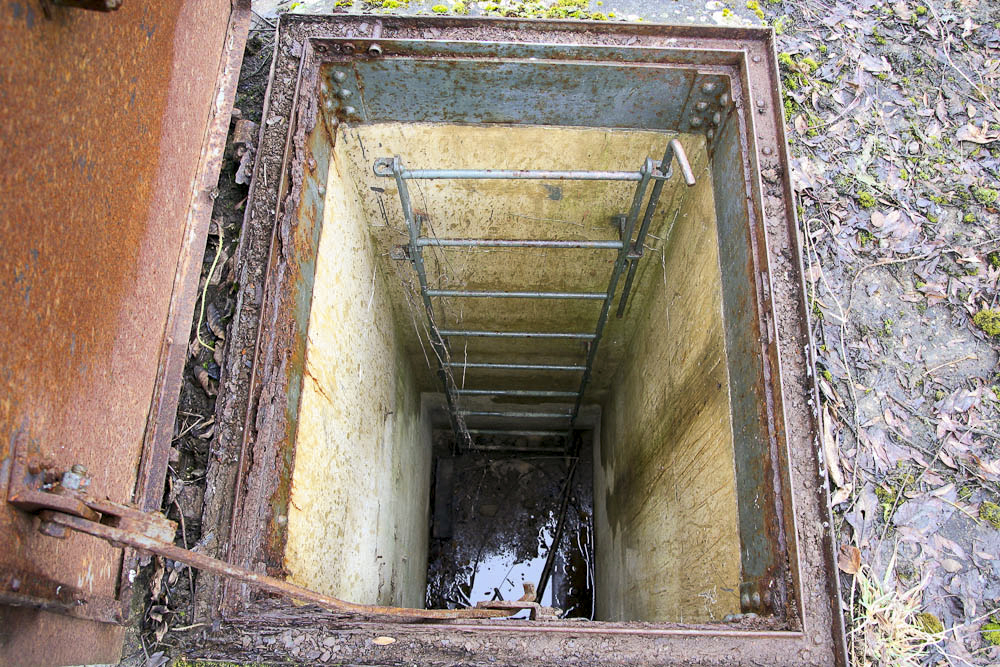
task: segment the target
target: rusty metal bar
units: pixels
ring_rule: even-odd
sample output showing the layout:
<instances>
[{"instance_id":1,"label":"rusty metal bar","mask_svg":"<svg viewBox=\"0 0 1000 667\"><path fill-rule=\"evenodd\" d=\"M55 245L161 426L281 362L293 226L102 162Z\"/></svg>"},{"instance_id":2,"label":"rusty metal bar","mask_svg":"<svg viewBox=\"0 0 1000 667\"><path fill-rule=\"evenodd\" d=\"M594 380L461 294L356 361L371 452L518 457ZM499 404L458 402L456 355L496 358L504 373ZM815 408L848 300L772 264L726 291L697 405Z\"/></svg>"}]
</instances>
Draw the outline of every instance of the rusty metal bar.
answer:
<instances>
[{"instance_id":1,"label":"rusty metal bar","mask_svg":"<svg viewBox=\"0 0 1000 667\"><path fill-rule=\"evenodd\" d=\"M650 223L655 212L663 188L664 180L658 180L654 184L636 240L629 253L629 267L624 287L619 302L616 317L621 319L627 304L639 259L643 256L644 244ZM683 147L680 141L675 138L670 141L658 169L665 179L670 178L673 173L672 162L675 157L681 168L686 184L691 187L696 184L695 179Z\"/></svg>"},{"instance_id":2,"label":"rusty metal bar","mask_svg":"<svg viewBox=\"0 0 1000 667\"><path fill-rule=\"evenodd\" d=\"M449 367L484 369L542 371L580 371L586 368L582 365L529 364L505 363L471 362L448 362Z\"/></svg>"},{"instance_id":3,"label":"rusty metal bar","mask_svg":"<svg viewBox=\"0 0 1000 667\"><path fill-rule=\"evenodd\" d=\"M44 510L39 515L42 522L88 534L114 544L128 546L185 564L203 571L237 580L269 593L316 605L334 611L367 616L388 616L416 621L421 620L476 619L506 617L515 612L475 608L459 609L419 609L364 605L349 602L311 591L279 579L258 573L197 552L192 551L147 536L56 511Z\"/></svg>"}]
</instances>

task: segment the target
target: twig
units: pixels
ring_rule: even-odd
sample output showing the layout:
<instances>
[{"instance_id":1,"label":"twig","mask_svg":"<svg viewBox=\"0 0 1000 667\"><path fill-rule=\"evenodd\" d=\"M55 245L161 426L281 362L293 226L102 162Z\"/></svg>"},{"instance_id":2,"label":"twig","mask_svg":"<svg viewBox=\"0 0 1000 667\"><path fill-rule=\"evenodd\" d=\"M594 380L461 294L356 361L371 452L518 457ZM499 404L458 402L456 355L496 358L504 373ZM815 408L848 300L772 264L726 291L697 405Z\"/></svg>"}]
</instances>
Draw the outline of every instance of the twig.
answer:
<instances>
[{"instance_id":1,"label":"twig","mask_svg":"<svg viewBox=\"0 0 1000 667\"><path fill-rule=\"evenodd\" d=\"M935 371L947 366L953 365L968 360L977 360L978 357L970 354L958 359L943 363L930 369L924 373L921 377L925 377L929 375Z\"/></svg>"},{"instance_id":2,"label":"twig","mask_svg":"<svg viewBox=\"0 0 1000 667\"><path fill-rule=\"evenodd\" d=\"M185 550L189 549L186 537L186 529L183 511L176 498L174 498L173 503L176 506L181 526L182 536L182 542ZM194 603L195 594L192 570L191 566L186 566L189 580L191 599L191 603Z\"/></svg>"},{"instance_id":3,"label":"twig","mask_svg":"<svg viewBox=\"0 0 1000 667\"><path fill-rule=\"evenodd\" d=\"M224 239L224 229L220 220L217 224L219 235L216 253L208 273L205 278L205 282L202 294L201 305L196 330L196 338L198 343L204 348L214 352L216 347L207 345L201 338L200 333L203 322L207 297L207 290L219 259L221 255Z\"/></svg>"}]
</instances>

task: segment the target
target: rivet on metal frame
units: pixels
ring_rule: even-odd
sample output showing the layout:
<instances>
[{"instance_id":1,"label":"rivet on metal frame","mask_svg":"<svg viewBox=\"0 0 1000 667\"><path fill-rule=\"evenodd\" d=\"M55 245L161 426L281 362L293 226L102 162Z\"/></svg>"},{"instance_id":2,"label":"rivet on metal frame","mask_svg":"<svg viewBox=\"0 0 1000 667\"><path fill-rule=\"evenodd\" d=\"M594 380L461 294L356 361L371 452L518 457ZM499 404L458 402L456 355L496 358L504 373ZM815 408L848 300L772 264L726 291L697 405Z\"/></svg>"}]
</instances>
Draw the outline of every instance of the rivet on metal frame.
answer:
<instances>
[{"instance_id":1,"label":"rivet on metal frame","mask_svg":"<svg viewBox=\"0 0 1000 667\"><path fill-rule=\"evenodd\" d=\"M335 82L341 83L346 80L347 74L342 71L338 70L333 73L333 78Z\"/></svg>"},{"instance_id":2,"label":"rivet on metal frame","mask_svg":"<svg viewBox=\"0 0 1000 667\"><path fill-rule=\"evenodd\" d=\"M703 123L703 119L700 117L696 116L691 119L690 122L691 127L696 127L694 128L700 127Z\"/></svg>"},{"instance_id":3,"label":"rivet on metal frame","mask_svg":"<svg viewBox=\"0 0 1000 667\"><path fill-rule=\"evenodd\" d=\"M702 86L702 91L706 94L710 94L715 91L716 87L716 82L705 82Z\"/></svg>"}]
</instances>

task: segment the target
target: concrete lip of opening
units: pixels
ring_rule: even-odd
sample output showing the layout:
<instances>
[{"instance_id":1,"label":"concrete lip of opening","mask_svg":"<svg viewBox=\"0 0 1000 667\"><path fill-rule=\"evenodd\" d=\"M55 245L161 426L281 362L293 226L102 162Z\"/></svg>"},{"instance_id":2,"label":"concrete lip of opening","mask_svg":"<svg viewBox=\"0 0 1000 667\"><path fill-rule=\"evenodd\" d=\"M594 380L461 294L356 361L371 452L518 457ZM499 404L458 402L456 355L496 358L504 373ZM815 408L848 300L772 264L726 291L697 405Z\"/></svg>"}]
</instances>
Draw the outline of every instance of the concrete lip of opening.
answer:
<instances>
[{"instance_id":1,"label":"concrete lip of opening","mask_svg":"<svg viewBox=\"0 0 1000 667\"><path fill-rule=\"evenodd\" d=\"M351 401L322 376L319 309L349 288L330 288L331 276L356 283L369 323L388 331L402 292L375 290L377 267L411 265L397 249L403 214L393 182L374 171L375 160L400 154L411 168L574 169L636 170L647 152L657 158L670 138L680 139L700 181L687 195L676 172L664 189L682 203L664 206L650 228L667 225L674 208L691 207L681 218L714 222L707 236L677 227L693 255L678 251L679 270L664 263L663 283L691 292L700 286L695 260L707 251L717 270L705 274L718 305L702 328L713 333L719 383L705 401L721 406L719 441L732 459L730 542L738 579L726 594L738 619L671 617L667 611L623 611L604 621L469 621L411 627L365 622L375 632L462 636L469 632L564 633L585 642L615 635L622 657L667 662L714 661L783 664L844 664L846 660L825 478L818 453L815 386L772 33L763 29L472 19L285 15L281 22L239 259L242 298L224 372L243 381L219 399L220 445L231 455L211 462L205 531L228 548L217 554L235 564L282 576L329 593L349 592L344 576L335 581L311 580L301 559L301 526L331 521L319 504L300 503L310 426L327 418L310 406ZM400 415L384 422L384 442L396 442L404 429L418 446L434 429L450 427L437 376L423 371L400 374ZM337 615L297 610L278 600L256 600L244 585L204 578L197 591L203 608L218 609L236 626L277 610L286 623L330 627ZM622 381L631 388L623 330L647 316L637 306L620 321L611 311L607 343L598 354L588 401L609 406ZM439 220L483 204L484 191L427 187L421 207ZM538 358L518 357L495 338L481 348L545 379L568 376L581 362L552 352L536 370ZM464 412L487 420L517 407L554 416L573 407L560 402L505 403L470 394ZM486 290L502 271L530 278L532 266L503 260L464 283L434 293L434 299L455 298L455 290ZM468 298L466 329L517 331L525 322L495 319L496 303ZM565 308L545 304L514 309L544 318L538 331L552 333L581 322L576 302ZM330 264L332 244L368 254L359 279ZM586 425L601 430L600 456L644 434L605 435L617 428L609 414ZM383 345L393 360L421 355L419 341L401 331ZM556 289L582 293L606 289L584 269ZM632 182L601 196L611 202L597 217L627 208ZM702 340L678 319L646 330L647 341L661 331ZM411 453L390 461L430 480L430 465ZM460 222L439 237L489 237L490 228L473 229ZM639 269L637 301L655 303L649 276ZM611 227L586 252L615 255ZM428 537L420 523L412 536L399 538L413 554ZM403 582L425 576L414 564L393 571ZM586 191L564 183L559 200L586 199ZM326 234L323 228L356 218L368 221ZM392 604L415 604L404 583ZM383 230L374 228L372 210L385 206ZM624 575L656 577L641 564ZM608 141L617 144L606 153L584 150ZM572 390L579 374L549 389ZM605 512L630 501L613 495ZM580 146L580 155L560 156L566 146ZM498 234L492 238L527 238L513 230ZM675 365L695 363L678 353Z\"/></svg>"}]
</instances>

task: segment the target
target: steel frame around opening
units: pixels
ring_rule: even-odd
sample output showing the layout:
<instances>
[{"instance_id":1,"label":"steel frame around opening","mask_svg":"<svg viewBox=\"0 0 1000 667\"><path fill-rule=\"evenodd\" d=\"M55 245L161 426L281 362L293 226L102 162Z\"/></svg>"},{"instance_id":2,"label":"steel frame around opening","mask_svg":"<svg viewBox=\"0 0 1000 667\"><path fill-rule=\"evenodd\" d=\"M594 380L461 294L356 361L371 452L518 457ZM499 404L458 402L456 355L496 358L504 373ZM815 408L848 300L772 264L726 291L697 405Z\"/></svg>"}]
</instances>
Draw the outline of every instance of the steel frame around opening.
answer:
<instances>
[{"instance_id":1,"label":"steel frame around opening","mask_svg":"<svg viewBox=\"0 0 1000 667\"><path fill-rule=\"evenodd\" d=\"M518 416L524 413L506 412L464 411L457 406L459 396L507 396L575 399L572 412L551 416L568 418L567 435L575 426L618 284L627 264L628 272L616 316L621 317L625 309L645 238L665 183L672 175L672 162L676 158L688 186L695 185L695 180L680 140L671 139L660 162L647 157L638 171L601 171L406 169L400 156L376 159L373 169L376 176L395 178L409 237L409 258L415 269L430 329L430 340L437 359L439 377L444 387L452 428L464 448L472 445L471 433L541 433L536 431L500 429L467 429L464 416ZM413 213L406 181L428 179L508 179L618 181L637 182L630 208L622 224L620 241L591 241L472 239L441 239L421 237L424 217ZM508 247L523 248L612 249L618 252L606 292L479 291L432 289L428 285L422 251L427 247ZM439 329L435 324L432 297L469 298L582 299L603 301L594 333L550 332L511 332ZM581 365L517 364L451 361L445 339L450 336L578 339L588 341L586 361ZM499 370L583 371L577 391L494 389L459 389L448 369L457 367ZM645 208L637 239L632 239L651 179L654 184Z\"/></svg>"}]
</instances>

